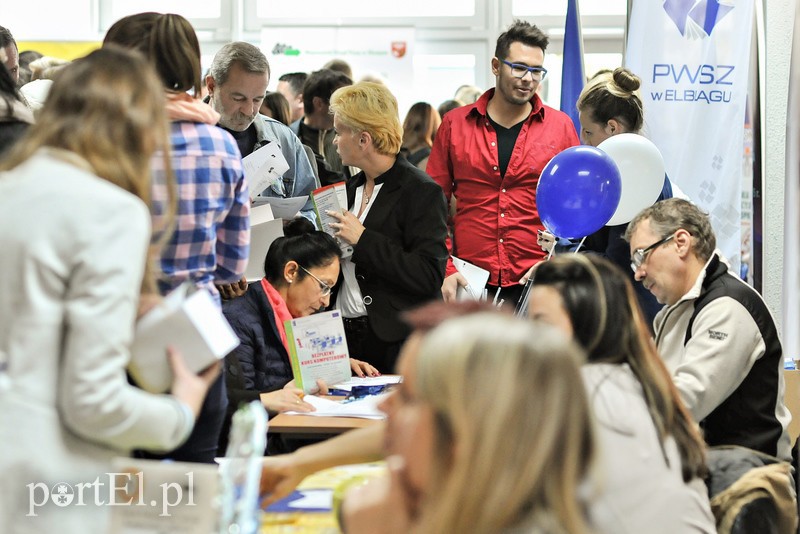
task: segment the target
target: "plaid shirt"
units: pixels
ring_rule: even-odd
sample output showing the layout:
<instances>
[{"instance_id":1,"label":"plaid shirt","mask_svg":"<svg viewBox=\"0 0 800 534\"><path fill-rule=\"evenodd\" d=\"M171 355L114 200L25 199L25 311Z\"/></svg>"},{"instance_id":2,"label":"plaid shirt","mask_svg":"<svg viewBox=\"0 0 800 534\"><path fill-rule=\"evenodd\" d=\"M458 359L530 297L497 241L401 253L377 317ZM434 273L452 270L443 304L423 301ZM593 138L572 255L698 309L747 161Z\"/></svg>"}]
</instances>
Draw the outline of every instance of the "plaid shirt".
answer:
<instances>
[{"instance_id":1,"label":"plaid shirt","mask_svg":"<svg viewBox=\"0 0 800 534\"><path fill-rule=\"evenodd\" d=\"M242 279L249 256L249 217L250 203L248 187L244 176L240 153L235 141L230 134L215 126L191 122L171 122L171 163L177 186L178 206L175 229L169 241L161 250L159 288L163 295L189 279L198 287L204 287L218 300L215 283L232 283ZM154 160L152 198L154 219L156 228L164 212L167 198L162 158L158 155Z\"/></svg>"}]
</instances>

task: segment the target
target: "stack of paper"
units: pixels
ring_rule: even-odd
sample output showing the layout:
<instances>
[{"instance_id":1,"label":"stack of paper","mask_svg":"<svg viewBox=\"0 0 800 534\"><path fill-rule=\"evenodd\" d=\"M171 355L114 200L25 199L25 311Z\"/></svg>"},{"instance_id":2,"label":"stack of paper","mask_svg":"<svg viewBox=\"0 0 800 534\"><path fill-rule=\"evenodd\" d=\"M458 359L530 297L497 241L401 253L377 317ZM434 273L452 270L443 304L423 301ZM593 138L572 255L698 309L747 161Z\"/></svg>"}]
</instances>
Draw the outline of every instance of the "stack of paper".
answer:
<instances>
[{"instance_id":1,"label":"stack of paper","mask_svg":"<svg viewBox=\"0 0 800 534\"><path fill-rule=\"evenodd\" d=\"M203 290L196 290L187 283L176 289L140 319L137 325L128 369L131 376L142 389L155 393L163 393L170 388L173 376L167 357L167 346L172 346L181 353L189 368L194 372L199 372L227 354L240 344L239 340L208 292Z\"/></svg>"},{"instance_id":2,"label":"stack of paper","mask_svg":"<svg viewBox=\"0 0 800 534\"><path fill-rule=\"evenodd\" d=\"M270 246L274 240L284 235L282 219L274 219L271 204L265 204L251 208L250 215L250 253L247 267L245 271L245 277L248 282L259 281L264 275L264 261Z\"/></svg>"}]
</instances>

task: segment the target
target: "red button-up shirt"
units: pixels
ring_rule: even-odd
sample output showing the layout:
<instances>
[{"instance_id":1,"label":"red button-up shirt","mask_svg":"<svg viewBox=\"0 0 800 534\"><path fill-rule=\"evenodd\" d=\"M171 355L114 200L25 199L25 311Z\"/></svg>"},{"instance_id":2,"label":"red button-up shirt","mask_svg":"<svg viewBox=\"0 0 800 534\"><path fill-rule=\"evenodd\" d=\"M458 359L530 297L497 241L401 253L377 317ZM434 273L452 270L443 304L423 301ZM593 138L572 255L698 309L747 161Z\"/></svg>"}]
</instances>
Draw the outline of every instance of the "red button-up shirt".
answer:
<instances>
[{"instance_id":1,"label":"red button-up shirt","mask_svg":"<svg viewBox=\"0 0 800 534\"><path fill-rule=\"evenodd\" d=\"M454 109L446 114L436 136L426 171L442 188L448 200L454 194L457 203L454 224L454 239L452 254L490 271L489 285L511 286L517 283L530 267L544 257L544 253L537 244L537 230L543 228L536 205L536 189L541 171L551 158L565 149L580 144L573 124L567 115L543 104L537 94L531 101L532 110L522 127L513 150L505 175L501 178L498 160L497 136L487 117L487 105L495 90L490 88L475 104ZM449 261L446 275L454 274L455 269Z\"/></svg>"}]
</instances>

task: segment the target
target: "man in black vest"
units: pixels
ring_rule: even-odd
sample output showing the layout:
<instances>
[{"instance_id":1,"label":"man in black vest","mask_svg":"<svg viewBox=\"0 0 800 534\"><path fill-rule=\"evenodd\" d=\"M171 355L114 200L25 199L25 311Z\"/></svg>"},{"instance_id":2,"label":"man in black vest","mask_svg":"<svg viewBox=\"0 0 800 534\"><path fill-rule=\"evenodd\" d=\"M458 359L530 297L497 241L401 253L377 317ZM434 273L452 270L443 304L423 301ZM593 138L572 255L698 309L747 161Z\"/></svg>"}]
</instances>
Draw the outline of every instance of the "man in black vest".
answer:
<instances>
[{"instance_id":1,"label":"man in black vest","mask_svg":"<svg viewBox=\"0 0 800 534\"><path fill-rule=\"evenodd\" d=\"M629 225L625 238L629 242L634 275L665 306L655 318L656 345L687 407L702 427L708 445L740 445L789 461L791 448L787 431L790 415L784 403L783 354L775 323L761 296L732 272L716 247L716 241L708 216L690 202L675 198L657 203L638 214Z\"/></svg>"}]
</instances>

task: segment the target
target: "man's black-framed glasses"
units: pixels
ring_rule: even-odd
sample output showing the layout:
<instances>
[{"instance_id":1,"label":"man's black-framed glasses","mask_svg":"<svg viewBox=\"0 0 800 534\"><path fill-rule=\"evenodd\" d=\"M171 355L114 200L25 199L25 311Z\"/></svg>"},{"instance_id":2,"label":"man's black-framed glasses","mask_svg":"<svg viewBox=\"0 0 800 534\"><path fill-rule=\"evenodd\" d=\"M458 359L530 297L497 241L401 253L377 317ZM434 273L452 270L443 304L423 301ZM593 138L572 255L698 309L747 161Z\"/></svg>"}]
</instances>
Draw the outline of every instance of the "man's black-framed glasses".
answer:
<instances>
[{"instance_id":1,"label":"man's black-framed glasses","mask_svg":"<svg viewBox=\"0 0 800 534\"><path fill-rule=\"evenodd\" d=\"M318 282L322 298L330 295L332 291L332 287L327 284L320 279L304 267L298 264L299 267L307 274L313 278Z\"/></svg>"},{"instance_id":2,"label":"man's black-framed glasses","mask_svg":"<svg viewBox=\"0 0 800 534\"><path fill-rule=\"evenodd\" d=\"M639 248L634 251L632 256L631 267L634 273L637 271L646 260L650 252L656 248L668 242L675 237L676 233L674 233L644 248Z\"/></svg>"},{"instance_id":3,"label":"man's black-framed glasses","mask_svg":"<svg viewBox=\"0 0 800 534\"><path fill-rule=\"evenodd\" d=\"M510 67L511 73L515 78L522 79L527 73L531 73L531 76L534 81L540 81L545 78L547 71L544 67L530 67L526 65L514 63L505 60L501 60L502 62Z\"/></svg>"}]
</instances>

